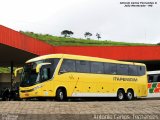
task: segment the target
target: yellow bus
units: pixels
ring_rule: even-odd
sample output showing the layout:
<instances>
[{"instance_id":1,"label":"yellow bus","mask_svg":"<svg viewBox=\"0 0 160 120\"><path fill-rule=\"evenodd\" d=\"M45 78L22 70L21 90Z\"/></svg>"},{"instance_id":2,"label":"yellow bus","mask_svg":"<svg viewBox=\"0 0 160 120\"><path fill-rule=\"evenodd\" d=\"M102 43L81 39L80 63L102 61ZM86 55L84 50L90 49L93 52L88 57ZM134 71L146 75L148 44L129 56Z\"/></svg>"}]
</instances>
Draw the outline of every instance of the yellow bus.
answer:
<instances>
[{"instance_id":1,"label":"yellow bus","mask_svg":"<svg viewBox=\"0 0 160 120\"><path fill-rule=\"evenodd\" d=\"M69 97L117 97L118 100L125 100L123 99L131 100L134 98L147 96L148 91L147 87L147 79L146 68L145 64L130 62L126 62L108 59L99 58L75 55L63 54L53 54L49 55L45 55L28 60L23 68L21 75L20 89L19 90L20 98L34 98L45 97L43 98L53 97L57 99L55 100L61 101L65 100Z\"/></svg>"}]
</instances>

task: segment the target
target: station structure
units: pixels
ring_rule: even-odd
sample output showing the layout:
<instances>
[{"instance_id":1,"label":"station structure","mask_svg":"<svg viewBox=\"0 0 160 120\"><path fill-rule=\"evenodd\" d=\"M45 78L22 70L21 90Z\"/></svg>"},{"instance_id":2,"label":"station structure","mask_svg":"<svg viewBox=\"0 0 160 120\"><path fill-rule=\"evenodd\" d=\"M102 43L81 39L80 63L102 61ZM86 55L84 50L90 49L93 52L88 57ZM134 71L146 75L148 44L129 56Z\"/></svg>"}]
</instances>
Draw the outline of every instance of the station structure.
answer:
<instances>
[{"instance_id":1,"label":"station structure","mask_svg":"<svg viewBox=\"0 0 160 120\"><path fill-rule=\"evenodd\" d=\"M147 66L148 71L155 70L160 70L160 46L56 46L50 45L44 42L31 37L23 34L22 33L9 28L2 25L0 25L0 67L9 67L11 68L10 77L10 82L12 85L12 81L13 67L16 66L23 66L25 62L26 61L34 57L42 55L59 53L70 54L83 55L88 56L99 57L103 58L119 60L128 61L138 62L145 63ZM0 88L2 83L1 82L3 78L0 73Z\"/></svg>"}]
</instances>

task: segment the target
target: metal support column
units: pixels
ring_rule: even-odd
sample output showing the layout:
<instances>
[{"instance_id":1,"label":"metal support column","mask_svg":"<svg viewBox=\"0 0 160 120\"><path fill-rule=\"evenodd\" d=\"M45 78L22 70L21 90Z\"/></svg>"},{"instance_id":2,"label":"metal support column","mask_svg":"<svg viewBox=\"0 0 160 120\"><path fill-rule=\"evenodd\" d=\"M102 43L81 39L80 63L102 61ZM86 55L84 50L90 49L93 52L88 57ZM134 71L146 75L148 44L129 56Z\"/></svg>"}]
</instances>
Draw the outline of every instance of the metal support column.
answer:
<instances>
[{"instance_id":1,"label":"metal support column","mask_svg":"<svg viewBox=\"0 0 160 120\"><path fill-rule=\"evenodd\" d=\"M10 74L11 72L10 76L11 74L11 90L12 90L13 78L14 80L13 75L13 68L14 64L12 60L11 63L11 67L10 65L11 69Z\"/></svg>"}]
</instances>

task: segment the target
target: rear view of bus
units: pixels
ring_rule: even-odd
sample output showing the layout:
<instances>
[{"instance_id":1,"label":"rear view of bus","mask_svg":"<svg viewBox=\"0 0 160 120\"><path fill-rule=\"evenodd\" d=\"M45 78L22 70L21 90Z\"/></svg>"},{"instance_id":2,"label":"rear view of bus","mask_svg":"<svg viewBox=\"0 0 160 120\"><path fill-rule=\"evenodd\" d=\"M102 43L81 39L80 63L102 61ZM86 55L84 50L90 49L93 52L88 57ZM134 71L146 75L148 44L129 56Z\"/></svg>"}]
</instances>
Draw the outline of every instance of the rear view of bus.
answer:
<instances>
[{"instance_id":1,"label":"rear view of bus","mask_svg":"<svg viewBox=\"0 0 160 120\"><path fill-rule=\"evenodd\" d=\"M160 97L160 71L149 71L148 74L148 97Z\"/></svg>"}]
</instances>

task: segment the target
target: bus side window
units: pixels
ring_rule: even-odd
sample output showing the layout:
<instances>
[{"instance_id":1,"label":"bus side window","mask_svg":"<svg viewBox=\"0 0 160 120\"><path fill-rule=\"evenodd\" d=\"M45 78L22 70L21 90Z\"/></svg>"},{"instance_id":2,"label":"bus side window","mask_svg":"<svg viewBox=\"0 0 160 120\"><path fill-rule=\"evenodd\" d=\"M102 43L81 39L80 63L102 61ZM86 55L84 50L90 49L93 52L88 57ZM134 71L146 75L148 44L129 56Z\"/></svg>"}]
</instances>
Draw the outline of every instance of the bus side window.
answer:
<instances>
[{"instance_id":1,"label":"bus side window","mask_svg":"<svg viewBox=\"0 0 160 120\"><path fill-rule=\"evenodd\" d=\"M148 76L148 83L152 83L154 79L154 76Z\"/></svg>"},{"instance_id":2,"label":"bus side window","mask_svg":"<svg viewBox=\"0 0 160 120\"><path fill-rule=\"evenodd\" d=\"M90 62L88 61L81 61L77 60L76 63L76 71L82 73L90 73Z\"/></svg>"},{"instance_id":3,"label":"bus side window","mask_svg":"<svg viewBox=\"0 0 160 120\"><path fill-rule=\"evenodd\" d=\"M109 63L104 63L104 73L106 74L110 74L110 68Z\"/></svg>"},{"instance_id":4,"label":"bus side window","mask_svg":"<svg viewBox=\"0 0 160 120\"><path fill-rule=\"evenodd\" d=\"M157 78L157 82L160 82L160 75L158 75Z\"/></svg>"},{"instance_id":5,"label":"bus side window","mask_svg":"<svg viewBox=\"0 0 160 120\"><path fill-rule=\"evenodd\" d=\"M108 63L104 63L104 73L109 74L117 74L117 65L116 64Z\"/></svg>"},{"instance_id":6,"label":"bus side window","mask_svg":"<svg viewBox=\"0 0 160 120\"><path fill-rule=\"evenodd\" d=\"M53 59L46 59L45 62L51 63L50 70L51 74L50 72L50 77L52 78L56 68L59 61L59 59L55 58Z\"/></svg>"},{"instance_id":7,"label":"bus side window","mask_svg":"<svg viewBox=\"0 0 160 120\"><path fill-rule=\"evenodd\" d=\"M128 72L129 70L129 75L137 76L138 75L137 70L137 66L133 65L129 65L129 69Z\"/></svg>"},{"instance_id":8,"label":"bus side window","mask_svg":"<svg viewBox=\"0 0 160 120\"><path fill-rule=\"evenodd\" d=\"M117 74L117 65L115 64L110 64L110 73L113 74Z\"/></svg>"},{"instance_id":9,"label":"bus side window","mask_svg":"<svg viewBox=\"0 0 160 120\"><path fill-rule=\"evenodd\" d=\"M63 71L63 73L68 72L75 72L76 71L75 64L75 60L64 59L61 66L60 71Z\"/></svg>"},{"instance_id":10,"label":"bus side window","mask_svg":"<svg viewBox=\"0 0 160 120\"><path fill-rule=\"evenodd\" d=\"M118 64L117 65L117 74L122 75L128 75L128 65Z\"/></svg>"},{"instance_id":11,"label":"bus side window","mask_svg":"<svg viewBox=\"0 0 160 120\"><path fill-rule=\"evenodd\" d=\"M95 73L102 74L104 73L103 63L99 62L91 62L91 73Z\"/></svg>"},{"instance_id":12,"label":"bus side window","mask_svg":"<svg viewBox=\"0 0 160 120\"><path fill-rule=\"evenodd\" d=\"M143 74L144 76L146 71L144 66L137 66L138 70L138 75L142 76Z\"/></svg>"},{"instance_id":13,"label":"bus side window","mask_svg":"<svg viewBox=\"0 0 160 120\"><path fill-rule=\"evenodd\" d=\"M44 65L46 66L42 66L40 72L41 77L39 82L43 82L48 80L52 78L51 73L51 65Z\"/></svg>"},{"instance_id":14,"label":"bus side window","mask_svg":"<svg viewBox=\"0 0 160 120\"><path fill-rule=\"evenodd\" d=\"M108 63L104 63L104 73L107 74L117 74L117 65L116 64Z\"/></svg>"},{"instance_id":15,"label":"bus side window","mask_svg":"<svg viewBox=\"0 0 160 120\"><path fill-rule=\"evenodd\" d=\"M43 68L41 72L41 76L42 80L41 82L51 79L50 72L50 68Z\"/></svg>"}]
</instances>

